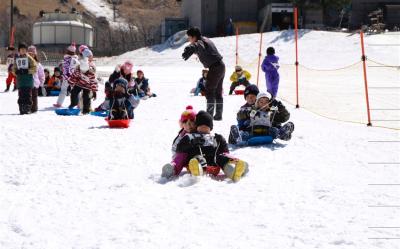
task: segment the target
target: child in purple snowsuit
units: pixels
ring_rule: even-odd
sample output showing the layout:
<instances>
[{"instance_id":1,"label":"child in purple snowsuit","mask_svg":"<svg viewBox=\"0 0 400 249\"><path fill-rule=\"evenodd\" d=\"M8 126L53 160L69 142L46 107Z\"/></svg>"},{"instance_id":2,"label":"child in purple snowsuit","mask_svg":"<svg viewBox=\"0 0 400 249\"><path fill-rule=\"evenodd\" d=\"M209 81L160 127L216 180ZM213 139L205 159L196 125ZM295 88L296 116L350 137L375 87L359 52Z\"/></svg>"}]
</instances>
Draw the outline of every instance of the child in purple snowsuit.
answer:
<instances>
[{"instance_id":1,"label":"child in purple snowsuit","mask_svg":"<svg viewBox=\"0 0 400 249\"><path fill-rule=\"evenodd\" d=\"M279 57L275 56L275 51L273 47L269 47L267 50L267 55L263 61L261 68L265 74L267 88L267 92L269 92L274 100L277 96L278 89L279 85L279 72L278 74L279 65L278 60L279 62Z\"/></svg>"}]
</instances>

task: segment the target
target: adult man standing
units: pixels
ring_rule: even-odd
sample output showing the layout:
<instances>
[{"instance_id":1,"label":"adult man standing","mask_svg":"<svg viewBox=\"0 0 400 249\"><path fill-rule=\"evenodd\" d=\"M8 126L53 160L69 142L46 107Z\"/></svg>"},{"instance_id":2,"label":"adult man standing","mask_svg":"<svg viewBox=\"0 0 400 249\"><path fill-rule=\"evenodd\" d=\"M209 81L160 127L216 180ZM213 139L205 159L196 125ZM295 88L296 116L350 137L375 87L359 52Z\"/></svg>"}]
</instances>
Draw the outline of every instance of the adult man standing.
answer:
<instances>
[{"instance_id":1,"label":"adult man standing","mask_svg":"<svg viewBox=\"0 0 400 249\"><path fill-rule=\"evenodd\" d=\"M189 59L192 54L196 54L201 62L205 68L209 68L206 84L206 91L205 93L207 101L207 112L213 116L214 120L222 120L223 104L223 99L222 92L223 82L225 74L225 65L222 60L223 58L212 41L208 38L203 36L200 31L197 27L191 27L187 32L190 44L184 49L182 56L184 60Z\"/></svg>"}]
</instances>

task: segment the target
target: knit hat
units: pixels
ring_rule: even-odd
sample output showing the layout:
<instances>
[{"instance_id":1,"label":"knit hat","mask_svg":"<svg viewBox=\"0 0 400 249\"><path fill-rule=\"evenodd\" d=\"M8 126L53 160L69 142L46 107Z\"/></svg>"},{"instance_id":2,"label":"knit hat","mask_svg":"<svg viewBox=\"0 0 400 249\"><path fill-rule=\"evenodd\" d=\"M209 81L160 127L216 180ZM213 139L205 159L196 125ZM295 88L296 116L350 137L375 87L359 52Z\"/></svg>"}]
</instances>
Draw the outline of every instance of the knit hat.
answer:
<instances>
[{"instance_id":1,"label":"knit hat","mask_svg":"<svg viewBox=\"0 0 400 249\"><path fill-rule=\"evenodd\" d=\"M145 73L143 71L139 69L140 70L137 70L136 74L142 73L143 74Z\"/></svg>"},{"instance_id":2,"label":"knit hat","mask_svg":"<svg viewBox=\"0 0 400 249\"><path fill-rule=\"evenodd\" d=\"M28 53L31 53L36 55L37 53L36 47L32 45L30 46L29 46L27 50L28 50Z\"/></svg>"},{"instance_id":3,"label":"knit hat","mask_svg":"<svg viewBox=\"0 0 400 249\"><path fill-rule=\"evenodd\" d=\"M88 46L84 45L80 45L78 51L80 52L78 53L82 53L85 49L88 49Z\"/></svg>"},{"instance_id":4,"label":"knit hat","mask_svg":"<svg viewBox=\"0 0 400 249\"><path fill-rule=\"evenodd\" d=\"M125 91L126 92L127 92L128 82L126 79L122 78L119 78L113 82L113 88L115 89L118 85L122 86Z\"/></svg>"},{"instance_id":5,"label":"knit hat","mask_svg":"<svg viewBox=\"0 0 400 249\"><path fill-rule=\"evenodd\" d=\"M71 45L67 47L67 51L71 53L75 53L76 52L76 48L75 44L71 44Z\"/></svg>"},{"instance_id":6,"label":"knit hat","mask_svg":"<svg viewBox=\"0 0 400 249\"><path fill-rule=\"evenodd\" d=\"M250 85L245 88L244 95L245 100L247 96L247 95L251 94L257 96L259 94L259 90L257 86L253 84Z\"/></svg>"},{"instance_id":7,"label":"knit hat","mask_svg":"<svg viewBox=\"0 0 400 249\"><path fill-rule=\"evenodd\" d=\"M198 126L204 125L208 126L212 131L213 127L213 118L209 113L202 110L196 115L196 119L195 124Z\"/></svg>"},{"instance_id":8,"label":"knit hat","mask_svg":"<svg viewBox=\"0 0 400 249\"><path fill-rule=\"evenodd\" d=\"M54 70L54 72L60 72L61 74L61 69L59 67L55 67Z\"/></svg>"},{"instance_id":9,"label":"knit hat","mask_svg":"<svg viewBox=\"0 0 400 249\"><path fill-rule=\"evenodd\" d=\"M185 111L181 114L180 121L181 122L183 122L181 123L188 121L186 120L195 121L196 119L196 112L194 111L192 106L190 105L188 106L187 106Z\"/></svg>"},{"instance_id":10,"label":"knit hat","mask_svg":"<svg viewBox=\"0 0 400 249\"><path fill-rule=\"evenodd\" d=\"M128 71L130 73L132 72L133 64L130 60L126 60L128 61L125 61L123 65L121 66L121 70Z\"/></svg>"},{"instance_id":11,"label":"knit hat","mask_svg":"<svg viewBox=\"0 0 400 249\"><path fill-rule=\"evenodd\" d=\"M268 98L268 100L271 100L271 95L267 92L268 93L264 93L260 92L257 96L256 103L255 102L256 106L257 106L260 99L263 98Z\"/></svg>"},{"instance_id":12,"label":"knit hat","mask_svg":"<svg viewBox=\"0 0 400 249\"><path fill-rule=\"evenodd\" d=\"M85 49L81 52L81 53L83 57L88 58L93 56L93 55L92 51L88 48L87 48Z\"/></svg>"},{"instance_id":13,"label":"knit hat","mask_svg":"<svg viewBox=\"0 0 400 249\"><path fill-rule=\"evenodd\" d=\"M266 51L267 55L274 55L275 53L275 49L272 47L268 47Z\"/></svg>"},{"instance_id":14,"label":"knit hat","mask_svg":"<svg viewBox=\"0 0 400 249\"><path fill-rule=\"evenodd\" d=\"M235 71L239 71L239 72L243 70L241 66L240 65L236 65L235 67Z\"/></svg>"}]
</instances>

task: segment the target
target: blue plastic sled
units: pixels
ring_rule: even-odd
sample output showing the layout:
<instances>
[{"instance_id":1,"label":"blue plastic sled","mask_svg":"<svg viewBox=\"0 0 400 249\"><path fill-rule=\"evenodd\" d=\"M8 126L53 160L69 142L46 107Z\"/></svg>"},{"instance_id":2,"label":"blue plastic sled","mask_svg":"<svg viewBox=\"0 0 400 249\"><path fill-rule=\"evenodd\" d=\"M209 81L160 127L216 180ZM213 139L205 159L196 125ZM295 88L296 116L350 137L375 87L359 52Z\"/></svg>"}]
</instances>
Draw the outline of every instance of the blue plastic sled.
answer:
<instances>
[{"instance_id":1,"label":"blue plastic sled","mask_svg":"<svg viewBox=\"0 0 400 249\"><path fill-rule=\"evenodd\" d=\"M60 90L51 90L48 94L48 96L59 96L60 92Z\"/></svg>"},{"instance_id":2,"label":"blue plastic sled","mask_svg":"<svg viewBox=\"0 0 400 249\"><path fill-rule=\"evenodd\" d=\"M270 136L256 136L258 137L253 137L248 140L247 143L248 146L256 146L268 144L272 143L274 139Z\"/></svg>"},{"instance_id":3,"label":"blue plastic sled","mask_svg":"<svg viewBox=\"0 0 400 249\"><path fill-rule=\"evenodd\" d=\"M55 111L57 115L68 116L75 116L79 115L80 111L80 109L72 109L66 108L62 108L60 109L55 109Z\"/></svg>"},{"instance_id":4,"label":"blue plastic sled","mask_svg":"<svg viewBox=\"0 0 400 249\"><path fill-rule=\"evenodd\" d=\"M98 111L96 112L90 112L91 115L101 117L107 117L109 113L109 111Z\"/></svg>"}]
</instances>

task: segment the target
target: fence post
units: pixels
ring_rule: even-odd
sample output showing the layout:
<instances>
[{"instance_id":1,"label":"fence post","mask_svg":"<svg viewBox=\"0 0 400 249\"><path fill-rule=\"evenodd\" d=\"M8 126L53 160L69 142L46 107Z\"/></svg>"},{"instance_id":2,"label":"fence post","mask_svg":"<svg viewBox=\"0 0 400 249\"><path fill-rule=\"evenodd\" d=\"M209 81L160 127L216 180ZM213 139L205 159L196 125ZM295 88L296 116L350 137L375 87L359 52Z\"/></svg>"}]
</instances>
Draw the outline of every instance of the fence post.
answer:
<instances>
[{"instance_id":1,"label":"fence post","mask_svg":"<svg viewBox=\"0 0 400 249\"><path fill-rule=\"evenodd\" d=\"M365 87L365 93L367 108L368 121L367 126L372 126L371 122L370 111L369 101L368 88L367 78L366 63L366 59L364 45L364 35L362 29L360 33L361 43L362 57L361 57L363 64L363 72Z\"/></svg>"},{"instance_id":2,"label":"fence post","mask_svg":"<svg viewBox=\"0 0 400 249\"><path fill-rule=\"evenodd\" d=\"M9 44L9 46L14 48L15 38L15 27L14 25L11 29L10 39Z\"/></svg>"},{"instance_id":3,"label":"fence post","mask_svg":"<svg viewBox=\"0 0 400 249\"><path fill-rule=\"evenodd\" d=\"M294 9L294 17L295 35L295 47L296 59L295 63L296 69L296 108L299 108L299 97L298 80L298 64L299 66L298 59L298 10L296 6Z\"/></svg>"},{"instance_id":4,"label":"fence post","mask_svg":"<svg viewBox=\"0 0 400 249\"><path fill-rule=\"evenodd\" d=\"M259 84L259 74L261 63L262 50L263 34L264 33L260 32L260 41L259 52L258 57L259 55L258 61L257 76L257 88Z\"/></svg>"},{"instance_id":5,"label":"fence post","mask_svg":"<svg viewBox=\"0 0 400 249\"><path fill-rule=\"evenodd\" d=\"M235 53L236 59L236 65L238 65L238 50L239 34L239 27L236 27L236 55Z\"/></svg>"}]
</instances>

